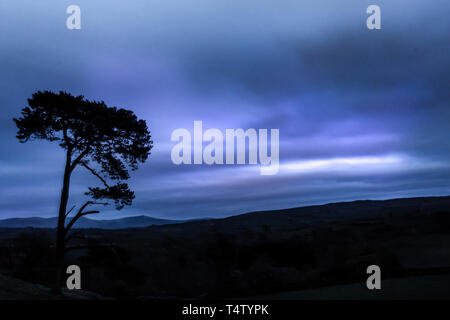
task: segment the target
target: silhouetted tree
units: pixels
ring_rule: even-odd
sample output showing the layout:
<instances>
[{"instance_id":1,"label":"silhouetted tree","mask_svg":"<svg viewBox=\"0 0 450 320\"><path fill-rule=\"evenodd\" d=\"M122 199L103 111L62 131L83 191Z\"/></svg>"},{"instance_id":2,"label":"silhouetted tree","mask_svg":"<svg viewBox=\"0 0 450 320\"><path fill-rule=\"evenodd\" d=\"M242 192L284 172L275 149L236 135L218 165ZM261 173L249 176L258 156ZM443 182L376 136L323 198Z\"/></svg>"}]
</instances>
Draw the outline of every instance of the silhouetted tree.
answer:
<instances>
[{"instance_id":1,"label":"silhouetted tree","mask_svg":"<svg viewBox=\"0 0 450 320\"><path fill-rule=\"evenodd\" d=\"M88 210L89 206L99 204L107 205L108 200L113 201L118 210L131 203L134 198L134 193L124 181L130 178L128 169L136 170L139 163L145 162L150 154L152 143L150 133L144 120L139 120L132 111L107 106L104 102L90 101L81 96L76 97L66 92L55 93L47 91L37 91L28 101L28 107L23 108L20 118L14 120L18 128L17 138L23 143L35 139L42 139L55 142L66 151L66 158L58 216L56 243L57 279L56 291L60 289L62 268L65 252L71 249L65 245L69 239L68 232L79 218L86 215L100 213L96 210ZM71 175L77 167L82 167L100 180L102 187L90 187L86 194L92 199L83 204L72 218L67 218L74 208L67 211ZM115 182L110 185L109 180Z\"/></svg>"}]
</instances>

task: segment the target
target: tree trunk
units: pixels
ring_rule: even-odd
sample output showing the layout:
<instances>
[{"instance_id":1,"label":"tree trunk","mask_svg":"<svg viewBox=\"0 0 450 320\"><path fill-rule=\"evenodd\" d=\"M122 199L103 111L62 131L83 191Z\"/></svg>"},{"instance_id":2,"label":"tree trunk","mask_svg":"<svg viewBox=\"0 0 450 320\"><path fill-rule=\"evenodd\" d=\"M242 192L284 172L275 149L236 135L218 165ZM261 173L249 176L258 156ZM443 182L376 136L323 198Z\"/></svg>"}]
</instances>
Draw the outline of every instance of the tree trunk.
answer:
<instances>
[{"instance_id":1,"label":"tree trunk","mask_svg":"<svg viewBox=\"0 0 450 320\"><path fill-rule=\"evenodd\" d=\"M72 152L69 146L67 150L66 160L63 183L61 194L59 210L58 217L57 232L56 241L56 279L54 291L57 293L61 292L62 279L64 262L65 248L65 222L69 193L70 182L71 172L71 162Z\"/></svg>"}]
</instances>

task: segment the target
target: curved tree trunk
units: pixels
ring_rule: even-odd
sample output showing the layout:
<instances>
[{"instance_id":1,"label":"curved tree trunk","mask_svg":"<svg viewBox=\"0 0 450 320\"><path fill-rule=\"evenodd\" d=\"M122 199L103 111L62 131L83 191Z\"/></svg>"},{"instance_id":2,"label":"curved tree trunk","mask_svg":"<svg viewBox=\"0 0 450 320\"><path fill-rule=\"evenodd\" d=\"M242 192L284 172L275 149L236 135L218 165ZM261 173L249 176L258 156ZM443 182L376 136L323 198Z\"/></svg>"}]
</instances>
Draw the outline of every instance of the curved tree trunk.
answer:
<instances>
[{"instance_id":1,"label":"curved tree trunk","mask_svg":"<svg viewBox=\"0 0 450 320\"><path fill-rule=\"evenodd\" d=\"M56 241L56 280L54 290L56 293L60 293L61 289L64 262L65 246L65 223L66 213L69 195L70 180L71 172L71 160L72 152L70 148L68 148L67 152L63 183L61 194L58 218Z\"/></svg>"}]
</instances>

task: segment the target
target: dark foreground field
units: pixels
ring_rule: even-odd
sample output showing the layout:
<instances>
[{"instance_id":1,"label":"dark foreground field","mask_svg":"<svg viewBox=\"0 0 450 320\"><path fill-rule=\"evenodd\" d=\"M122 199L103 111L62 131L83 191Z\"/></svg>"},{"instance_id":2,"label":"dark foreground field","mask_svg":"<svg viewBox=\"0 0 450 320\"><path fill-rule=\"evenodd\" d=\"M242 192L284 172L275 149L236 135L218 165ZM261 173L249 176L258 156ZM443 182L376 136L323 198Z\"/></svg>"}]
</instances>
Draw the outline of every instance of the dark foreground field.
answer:
<instances>
[{"instance_id":1,"label":"dark foreground field","mask_svg":"<svg viewBox=\"0 0 450 320\"><path fill-rule=\"evenodd\" d=\"M208 220L136 229L112 230L88 229L82 230L84 239L76 240L74 244L89 245L90 249L70 252L67 264L77 264L82 268L83 289L108 297L133 299L170 298L217 298L262 297L287 299L330 298L450 298L450 224L450 197L435 197L378 201L361 201L247 214L219 220ZM51 287L54 278L53 263L53 245L54 229L0 229L0 274ZM374 295L365 290L366 268L372 264L380 265L382 272L382 290Z\"/></svg>"}]
</instances>

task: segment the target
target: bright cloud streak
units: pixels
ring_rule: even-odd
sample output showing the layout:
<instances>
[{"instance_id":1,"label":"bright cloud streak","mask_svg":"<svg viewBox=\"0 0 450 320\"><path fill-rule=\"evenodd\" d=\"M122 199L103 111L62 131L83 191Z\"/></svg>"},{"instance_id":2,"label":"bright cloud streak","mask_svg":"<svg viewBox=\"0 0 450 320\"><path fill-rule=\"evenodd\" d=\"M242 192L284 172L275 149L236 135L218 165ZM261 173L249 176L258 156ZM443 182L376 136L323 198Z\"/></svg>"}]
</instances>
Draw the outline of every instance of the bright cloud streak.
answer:
<instances>
[{"instance_id":1,"label":"bright cloud streak","mask_svg":"<svg viewBox=\"0 0 450 320\"><path fill-rule=\"evenodd\" d=\"M303 171L308 172L320 170L337 170L360 167L370 167L384 165L388 165L397 164L404 161L403 157L397 156L391 156L371 157L355 157L341 158L323 159L303 161L293 162L288 163L280 165L280 172L293 171Z\"/></svg>"}]
</instances>

